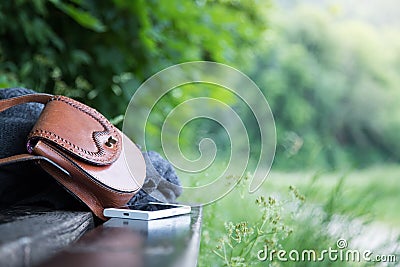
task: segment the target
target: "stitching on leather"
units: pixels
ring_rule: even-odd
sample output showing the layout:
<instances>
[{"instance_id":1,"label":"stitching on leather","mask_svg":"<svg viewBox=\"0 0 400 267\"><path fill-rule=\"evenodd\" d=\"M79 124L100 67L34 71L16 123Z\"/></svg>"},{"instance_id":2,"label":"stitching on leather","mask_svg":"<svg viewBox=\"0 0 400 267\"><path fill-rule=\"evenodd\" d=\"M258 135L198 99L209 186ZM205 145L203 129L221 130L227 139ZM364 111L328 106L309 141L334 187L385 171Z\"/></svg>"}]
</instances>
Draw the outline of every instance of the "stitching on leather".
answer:
<instances>
[{"instance_id":1,"label":"stitching on leather","mask_svg":"<svg viewBox=\"0 0 400 267\"><path fill-rule=\"evenodd\" d=\"M51 138L50 136L54 137L70 146L69 148L64 147L61 142L60 145L74 153L89 161L95 160L99 161L103 163L110 163L110 159L111 160L116 157L116 156L120 150L120 144L122 140L115 145L116 149L110 152L110 156L104 157L106 153L100 142L98 138L100 136L112 134L118 138L119 134L114 127L102 114L95 110L76 101L66 97L60 96L55 96L48 102L55 101L59 101L63 102L80 111L85 113L97 122L103 127L105 131L92 132L92 138L98 150L99 151L95 152L89 151L78 146L50 131L45 130L41 129L36 129L30 133L29 138L34 137L35 133L42 137L52 139L55 143L59 143L56 140ZM84 154L80 153L79 151L83 152Z\"/></svg>"},{"instance_id":2,"label":"stitching on leather","mask_svg":"<svg viewBox=\"0 0 400 267\"><path fill-rule=\"evenodd\" d=\"M100 157L104 155L104 149L101 145L100 141L94 137L98 135L105 135L113 133L113 134L118 135L116 131L113 127L110 122L109 122L97 111L91 108L69 98L61 96L54 96L51 101L55 100L57 101L61 101L85 113L91 117L95 120L101 125L102 125L105 131L99 132L92 132L92 138L100 152L94 152L94 156ZM115 156L120 148L119 149L120 143L119 141L116 145L116 150L111 152L112 154L107 161L111 158ZM79 147L75 146L75 147L79 148L82 152L86 153L90 151L88 151ZM100 159L100 161L104 162L106 160ZM93 114L92 113L96 113L96 116Z\"/></svg>"}]
</instances>

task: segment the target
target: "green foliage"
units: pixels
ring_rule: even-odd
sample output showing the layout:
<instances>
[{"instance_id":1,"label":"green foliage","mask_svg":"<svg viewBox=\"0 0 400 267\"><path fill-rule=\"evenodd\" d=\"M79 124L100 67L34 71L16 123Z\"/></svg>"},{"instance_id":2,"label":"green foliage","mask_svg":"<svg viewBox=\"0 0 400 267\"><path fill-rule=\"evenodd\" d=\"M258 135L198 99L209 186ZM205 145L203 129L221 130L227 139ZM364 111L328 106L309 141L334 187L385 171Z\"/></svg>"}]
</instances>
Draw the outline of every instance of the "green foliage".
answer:
<instances>
[{"instance_id":1,"label":"green foliage","mask_svg":"<svg viewBox=\"0 0 400 267\"><path fill-rule=\"evenodd\" d=\"M399 145L396 136L400 126L400 110L396 100L400 97L398 86L400 80L399 65L399 34L392 31L382 31L365 23L344 20L334 14L307 6L276 12L271 20L272 28L265 45L266 49L258 58L253 77L265 94L271 105L277 125L278 145L275 166L279 168L320 168L363 167L374 163L400 160Z\"/></svg>"},{"instance_id":2,"label":"green foliage","mask_svg":"<svg viewBox=\"0 0 400 267\"><path fill-rule=\"evenodd\" d=\"M105 25L95 17L94 17L89 13L77 8L70 4L66 3L65 3L59 0L50 0L50 3L51 2L64 13L71 17L72 19L82 26L88 29L92 30L96 32L104 32L106 29ZM81 0L77 3L81 4Z\"/></svg>"},{"instance_id":3,"label":"green foliage","mask_svg":"<svg viewBox=\"0 0 400 267\"><path fill-rule=\"evenodd\" d=\"M142 81L163 68L178 63L195 60L212 60L220 62L242 64L250 53L252 47L265 27L261 13L265 8L253 1L226 1L222 0L198 1L141 1L44 0L3 1L0 5L0 82L2 87L19 85L45 92L70 96L82 101L98 109L108 117L113 118L124 113L130 97ZM237 47L243 52L238 54Z\"/></svg>"},{"instance_id":4,"label":"green foliage","mask_svg":"<svg viewBox=\"0 0 400 267\"><path fill-rule=\"evenodd\" d=\"M274 166L280 168L316 168L361 167L378 162L389 161L399 162L400 157L400 144L397 140L397 133L400 129L400 112L396 101L400 96L396 87L400 82L400 38L397 31L380 31L366 24L341 18L333 8L328 12L307 8L275 9L273 14L266 12L270 9L269 2L253 0L249 1L206 0L202 1L148 1L38 0L3 1L0 5L0 87L23 86L44 92L71 96L96 108L120 126L129 100L139 84L156 72L174 64L194 60L211 60L228 64L248 72L265 94L276 119L278 147ZM197 96L209 96L226 102L247 116L242 117L252 140L251 154L257 154L260 143L258 126L247 108L240 108L240 100L221 90L210 88L199 92L191 88L177 88L177 92L165 96L148 125L152 149L159 150L160 121L177 105L186 99ZM198 133L212 134L215 141L227 151L226 134L221 127L211 123L199 123L185 132L180 141L184 150L199 140ZM265 32L268 14L270 29Z\"/></svg>"},{"instance_id":5,"label":"green foliage","mask_svg":"<svg viewBox=\"0 0 400 267\"><path fill-rule=\"evenodd\" d=\"M289 194L287 194L287 186L283 191L281 182L276 182L280 189L281 195L265 197L266 191L259 192L260 196L250 196L247 192L243 195L241 190L245 189L249 179L242 180L237 188L227 197L204 208L204 221L200 252L199 266L336 266L370 266L365 262L353 262L333 261L326 257L322 260L300 261L289 260L285 262L278 259L276 255L272 260L269 253L264 261L258 258L259 251L285 250L288 254L291 250L295 250L301 254L303 250L314 251L317 259L321 257L321 251L331 248L336 250L336 241L340 238L346 239L352 250L357 248L351 247L352 241L356 234L342 229L339 236L332 232L332 227L347 227L355 217L358 222L362 220L367 226L369 217L357 217L357 211L359 207L343 213L342 207L346 204L339 196L345 194L344 182L348 182L350 177L344 175L341 179L333 181L330 185L323 188L322 193L320 188L311 189L302 182L302 187L305 187L304 196L295 186L289 186ZM316 204L311 201L316 193L321 193L324 197ZM317 180L327 181L327 178L320 176L311 178L312 184ZM352 199L348 197L345 199L362 202L361 194ZM294 181L287 176L283 179L289 183ZM238 202L242 209L238 210ZM347 216L339 216L344 213ZM266 257L262 253L260 257Z\"/></svg>"},{"instance_id":6,"label":"green foliage","mask_svg":"<svg viewBox=\"0 0 400 267\"><path fill-rule=\"evenodd\" d=\"M281 204L277 202L275 198L269 197L267 201L263 195L257 198L255 202L259 209L259 219L254 222L243 221L238 223L226 222L224 225L226 231L226 235L219 239L218 244L213 252L224 262L224 266L253 266L259 264L260 262L254 250L265 245L272 249L278 250L282 248L280 243L282 239L286 238L291 232L284 223L281 217Z\"/></svg>"},{"instance_id":7,"label":"green foliage","mask_svg":"<svg viewBox=\"0 0 400 267\"><path fill-rule=\"evenodd\" d=\"M203 214L203 227L200 251L199 266L372 266L366 262L355 262L331 261L326 256L325 261L282 262L275 257L273 262L258 260L257 253L267 245L269 250L276 249L282 249L288 252L292 250L314 250L318 256L322 250L330 248L336 249L336 241L340 238L346 239L349 245L348 249L357 249L356 244L363 232L358 228L361 222L364 227L374 230L376 225L372 222L379 220L379 226L389 231L389 225L397 229L400 221L399 215L395 207L400 199L398 178L399 166L381 166L348 173L329 173L325 172L309 173L282 173L272 172L267 185L259 190L256 195L247 193L249 177L245 177L231 193L219 201L204 207ZM374 247L374 253L381 251L385 253L392 253L391 248L396 246L396 239L391 239L390 243L381 242L379 247Z\"/></svg>"}]
</instances>

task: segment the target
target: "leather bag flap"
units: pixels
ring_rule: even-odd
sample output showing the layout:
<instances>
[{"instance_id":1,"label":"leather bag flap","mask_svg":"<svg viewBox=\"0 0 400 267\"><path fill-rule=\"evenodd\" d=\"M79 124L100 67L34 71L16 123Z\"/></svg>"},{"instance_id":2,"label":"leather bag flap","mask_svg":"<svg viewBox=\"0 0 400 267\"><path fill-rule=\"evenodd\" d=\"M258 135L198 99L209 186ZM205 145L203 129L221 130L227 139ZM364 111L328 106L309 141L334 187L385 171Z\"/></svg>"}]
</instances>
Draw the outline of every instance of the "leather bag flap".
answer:
<instances>
[{"instance_id":1,"label":"leather bag flap","mask_svg":"<svg viewBox=\"0 0 400 267\"><path fill-rule=\"evenodd\" d=\"M34 144L35 140L44 140L61 149L72 156L83 161L96 165L108 165L116 161L121 153L122 143L121 133L102 115L95 110L79 102L64 96L54 96L46 105L39 118L28 137L28 151Z\"/></svg>"}]
</instances>

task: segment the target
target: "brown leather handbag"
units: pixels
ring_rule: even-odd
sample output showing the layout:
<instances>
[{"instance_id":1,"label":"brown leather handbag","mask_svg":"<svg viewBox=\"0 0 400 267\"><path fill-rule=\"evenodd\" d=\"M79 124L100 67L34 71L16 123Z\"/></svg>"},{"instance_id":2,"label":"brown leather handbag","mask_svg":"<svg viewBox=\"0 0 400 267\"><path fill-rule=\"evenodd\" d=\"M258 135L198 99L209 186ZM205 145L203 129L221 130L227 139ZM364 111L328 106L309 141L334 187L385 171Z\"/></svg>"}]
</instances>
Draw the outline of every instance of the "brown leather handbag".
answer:
<instances>
[{"instance_id":1,"label":"brown leather handbag","mask_svg":"<svg viewBox=\"0 0 400 267\"><path fill-rule=\"evenodd\" d=\"M35 161L70 192L86 204L94 213L98 217L104 220L103 212L104 208L123 206L139 191L143 184L146 174L145 162L141 152L133 142L108 121L105 117L95 110L79 102L64 96L56 96L45 94L32 94L0 100L0 112L19 104L34 102L45 104L43 111L27 138L27 149L29 153L13 156L0 160L0 166L23 161ZM129 157L129 169L123 149Z\"/></svg>"}]
</instances>

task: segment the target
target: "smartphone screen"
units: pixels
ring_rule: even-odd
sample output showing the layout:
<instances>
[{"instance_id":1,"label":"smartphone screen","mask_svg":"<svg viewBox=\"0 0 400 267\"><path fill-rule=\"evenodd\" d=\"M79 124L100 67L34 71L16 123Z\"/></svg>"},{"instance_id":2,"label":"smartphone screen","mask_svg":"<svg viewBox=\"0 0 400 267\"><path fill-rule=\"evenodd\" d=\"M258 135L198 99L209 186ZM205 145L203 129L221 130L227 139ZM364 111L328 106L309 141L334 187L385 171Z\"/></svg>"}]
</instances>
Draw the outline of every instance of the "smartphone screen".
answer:
<instances>
[{"instance_id":1,"label":"smartphone screen","mask_svg":"<svg viewBox=\"0 0 400 267\"><path fill-rule=\"evenodd\" d=\"M130 210L134 210L149 211L155 211L169 209L173 208L180 207L179 205L170 204L152 203L146 203L144 204L140 204L130 205L126 207L130 209Z\"/></svg>"}]
</instances>

